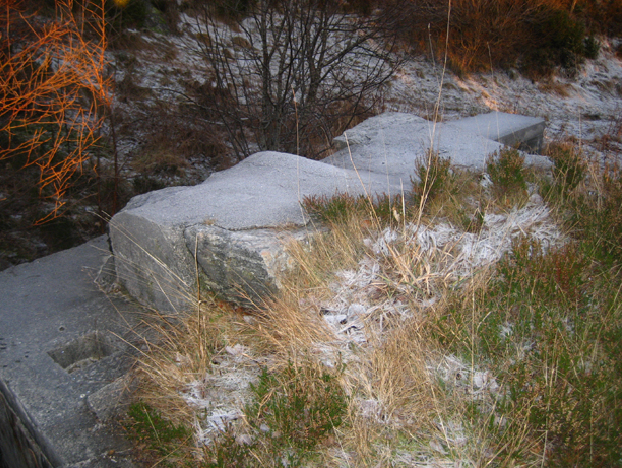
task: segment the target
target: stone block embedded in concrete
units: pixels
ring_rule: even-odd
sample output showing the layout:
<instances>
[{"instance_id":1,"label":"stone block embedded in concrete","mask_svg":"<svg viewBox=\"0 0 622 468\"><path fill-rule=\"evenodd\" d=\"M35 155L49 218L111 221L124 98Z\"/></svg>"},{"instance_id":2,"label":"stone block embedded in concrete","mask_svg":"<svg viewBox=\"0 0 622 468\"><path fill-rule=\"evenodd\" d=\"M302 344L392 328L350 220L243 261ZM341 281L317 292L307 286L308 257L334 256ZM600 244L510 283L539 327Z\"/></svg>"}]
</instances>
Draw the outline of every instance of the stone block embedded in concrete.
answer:
<instances>
[{"instance_id":1,"label":"stone block embedded in concrete","mask_svg":"<svg viewBox=\"0 0 622 468\"><path fill-rule=\"evenodd\" d=\"M201 283L228 299L240 301L244 296L276 290L276 273L288 260L283 248L288 239L286 231L304 226L309 220L300 203L308 195L332 195L338 192L355 194L382 191L387 187L385 177L373 173L361 183L358 173L286 153L262 152L251 156L229 170L215 174L198 186L163 190L136 197L110 221L110 234L119 282L135 297L145 304L166 312L178 312L189 307L196 298L196 284ZM293 236L299 239L307 232L303 230Z\"/></svg>"},{"instance_id":2,"label":"stone block embedded in concrete","mask_svg":"<svg viewBox=\"0 0 622 468\"><path fill-rule=\"evenodd\" d=\"M282 246L290 239L304 239L308 220L300 206L301 197L346 192L353 194L395 193L407 184L414 169L414 158L426 155L427 141L457 164L476 169L499 144L470 133L463 128L432 124L416 117L399 114L374 118L352 130L351 148L323 162L311 161L297 156L271 152L254 155L228 171L216 174L199 186L171 188L137 197L110 222L115 261L111 261L107 240L102 237L87 244L0 272L0 463L9 466L32 466L69 468L134 467L130 454L131 445L113 423L115 415L126 408L127 373L133 361L130 344L143 312L117 295L106 296L93 281L97 276L104 287L111 288L111 273L144 303L166 310L181 310L195 296L196 267L202 283L228 297L241 293L247 296L269 294L278 289L278 276L291 262ZM534 156L531 161L536 163L545 161ZM532 138L526 130L523 138Z\"/></svg>"}]
</instances>

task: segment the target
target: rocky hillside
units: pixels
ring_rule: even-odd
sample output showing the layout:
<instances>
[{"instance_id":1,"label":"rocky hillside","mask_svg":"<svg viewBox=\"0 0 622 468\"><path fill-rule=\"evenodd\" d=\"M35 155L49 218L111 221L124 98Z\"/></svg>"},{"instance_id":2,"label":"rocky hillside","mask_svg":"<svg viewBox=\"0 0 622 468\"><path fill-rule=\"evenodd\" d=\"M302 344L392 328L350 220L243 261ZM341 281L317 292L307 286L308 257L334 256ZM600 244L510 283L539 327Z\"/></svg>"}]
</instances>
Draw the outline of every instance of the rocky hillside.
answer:
<instances>
[{"instance_id":1,"label":"rocky hillside","mask_svg":"<svg viewBox=\"0 0 622 468\"><path fill-rule=\"evenodd\" d=\"M99 148L74 178L63 216L40 226L33 225L50 206L40 202L35 186L38 176L37 168L24 169L12 162L0 178L0 268L27 261L80 243L105 231L106 216L121 208L133 195L173 185L193 185L206 179L212 172L229 167L239 159L230 136L218 118L198 111L211 105L229 105L215 85L214 73L208 64L204 47L217 29L227 57L241 60L248 55L250 44L234 21L224 21L209 27L192 8L169 10L155 2L147 4L140 27L127 19L117 24L108 48L109 72L113 82L113 104L105 121ZM547 120L547 142L569 139L580 142L590 154L604 161L619 154L622 135L622 117L620 113L622 94L622 63L619 54L621 40L598 37L599 51L597 58L586 60L573 71L561 68L554 73L536 80L523 76L517 68L493 69L488 71L467 73L460 69L446 67L443 55L425 53L399 43L391 51L392 60L397 65L392 75L369 101L364 113L347 124L351 127L365 117L387 111L409 112L430 119L451 120L494 110L543 117ZM314 143L324 146L319 155L330 155L327 136ZM364 69L353 67L349 74L364 73ZM346 129L337 125L332 132Z\"/></svg>"}]
</instances>

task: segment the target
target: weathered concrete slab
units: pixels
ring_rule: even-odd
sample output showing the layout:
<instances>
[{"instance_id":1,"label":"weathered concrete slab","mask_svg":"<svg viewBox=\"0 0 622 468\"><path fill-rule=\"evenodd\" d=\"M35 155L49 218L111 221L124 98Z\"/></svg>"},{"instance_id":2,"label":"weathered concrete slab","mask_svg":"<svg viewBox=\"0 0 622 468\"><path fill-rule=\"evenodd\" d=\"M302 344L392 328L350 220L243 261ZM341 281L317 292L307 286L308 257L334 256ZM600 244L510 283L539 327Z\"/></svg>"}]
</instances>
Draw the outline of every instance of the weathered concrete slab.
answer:
<instances>
[{"instance_id":1,"label":"weathered concrete slab","mask_svg":"<svg viewBox=\"0 0 622 468\"><path fill-rule=\"evenodd\" d=\"M451 159L453 165L468 170L483 171L487 156L501 148L502 144L487 137L491 134L479 130L491 127L490 116L468 121L462 128L460 123L436 124L410 114L388 113L367 120L334 141L343 148L322 161L313 161L295 155L273 152L256 153L230 169L214 175L198 186L166 189L134 198L110 223L112 241L118 278L131 294L143 303L163 311L180 312L196 300L196 282L233 300L240 296L252 298L278 290L278 274L287 267L288 259L282 246L288 237L300 239L307 235L305 226L308 220L300 204L305 195L332 195L336 192L355 194L394 194L410 190L416 159L425 160L430 148ZM521 124L533 127L533 120L513 119L518 116L497 115L495 120L508 122L504 129L519 135ZM531 156L527 163L547 166L550 162L543 156Z\"/></svg>"},{"instance_id":2,"label":"weathered concrete slab","mask_svg":"<svg viewBox=\"0 0 622 468\"><path fill-rule=\"evenodd\" d=\"M119 312L130 308L123 300L106 297L94 284L93 279L109 253L107 240L103 237L87 244L0 272L0 447L2 466L25 467L92 467L133 466L128 454L129 444L112 423L100 421L87 404L90 396L123 376L132 362L120 337L128 336L129 318Z\"/></svg>"},{"instance_id":3,"label":"weathered concrete slab","mask_svg":"<svg viewBox=\"0 0 622 468\"><path fill-rule=\"evenodd\" d=\"M501 144L483 136L463 131L458 127L427 121L414 115L399 113L386 113L371 118L350 130L346 131L344 136L336 137L335 141L340 147L347 140L351 148L344 148L322 161L349 170L354 168L365 173L383 173L392 184L403 184L406 190L410 190L410 179L414 174L416 160L426 158L430 147L442 156L450 158L453 165L469 170L483 171L487 155L501 148Z\"/></svg>"},{"instance_id":4,"label":"weathered concrete slab","mask_svg":"<svg viewBox=\"0 0 622 468\"><path fill-rule=\"evenodd\" d=\"M449 158L454 166L467 170L478 172L484 171L486 159L488 155L502 148L504 144L511 146L525 138L536 139L541 142L543 137L544 123L542 119L499 113L492 113L447 123L434 123L413 115L400 113L386 113L370 118L334 140L336 146L341 149L322 161L341 168L358 170L365 174L370 172L384 174L392 185L403 184L407 191L410 187L410 177L414 176L415 160L425 160L430 147L441 156ZM526 155L526 165L548 167L551 163L546 157L535 155Z\"/></svg>"},{"instance_id":5,"label":"weathered concrete slab","mask_svg":"<svg viewBox=\"0 0 622 468\"><path fill-rule=\"evenodd\" d=\"M466 132L479 135L504 144L511 147L516 147L527 152L538 154L542 151L544 130L546 125L544 119L540 118L497 112L490 113L462 119L450 123L449 125L457 127Z\"/></svg>"}]
</instances>

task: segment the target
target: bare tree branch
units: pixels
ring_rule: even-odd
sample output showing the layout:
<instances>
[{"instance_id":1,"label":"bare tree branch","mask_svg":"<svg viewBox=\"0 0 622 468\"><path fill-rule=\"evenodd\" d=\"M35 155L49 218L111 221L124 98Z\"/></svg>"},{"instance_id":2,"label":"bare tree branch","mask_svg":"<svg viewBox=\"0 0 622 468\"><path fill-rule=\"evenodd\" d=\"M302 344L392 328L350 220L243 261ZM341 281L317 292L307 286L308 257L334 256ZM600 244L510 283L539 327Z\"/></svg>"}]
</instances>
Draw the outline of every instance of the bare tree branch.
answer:
<instances>
[{"instance_id":1,"label":"bare tree branch","mask_svg":"<svg viewBox=\"0 0 622 468\"><path fill-rule=\"evenodd\" d=\"M391 77L396 65L392 54L395 41L386 10L379 10L375 15L365 16L345 13L338 2L326 2L319 0L258 0L247 17L237 18L233 24L225 24L219 20L213 7L206 3L195 16L191 27L200 32L195 35L203 57L210 67L213 76L206 77L204 90L212 89L213 97L197 96L191 102L202 102L198 110L211 120L216 115L227 130L230 142L239 159L256 150L300 151L308 157L319 157L330 145L334 133L341 133L352 120L372 110L384 83Z\"/></svg>"}]
</instances>

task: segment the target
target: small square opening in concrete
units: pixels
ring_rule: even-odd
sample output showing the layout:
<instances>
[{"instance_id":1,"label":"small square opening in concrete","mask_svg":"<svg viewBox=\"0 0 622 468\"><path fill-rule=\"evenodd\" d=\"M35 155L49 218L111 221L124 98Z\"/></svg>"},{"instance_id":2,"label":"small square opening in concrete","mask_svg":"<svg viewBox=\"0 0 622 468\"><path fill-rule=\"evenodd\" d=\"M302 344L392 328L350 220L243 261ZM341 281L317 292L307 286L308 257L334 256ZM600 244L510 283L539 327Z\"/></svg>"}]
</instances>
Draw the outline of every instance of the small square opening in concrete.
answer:
<instances>
[{"instance_id":1,"label":"small square opening in concrete","mask_svg":"<svg viewBox=\"0 0 622 468\"><path fill-rule=\"evenodd\" d=\"M107 336L103 333L96 331L78 338L60 347L48 352L48 355L67 372L70 373L80 370L101 359L114 353L118 349L111 337Z\"/></svg>"}]
</instances>

